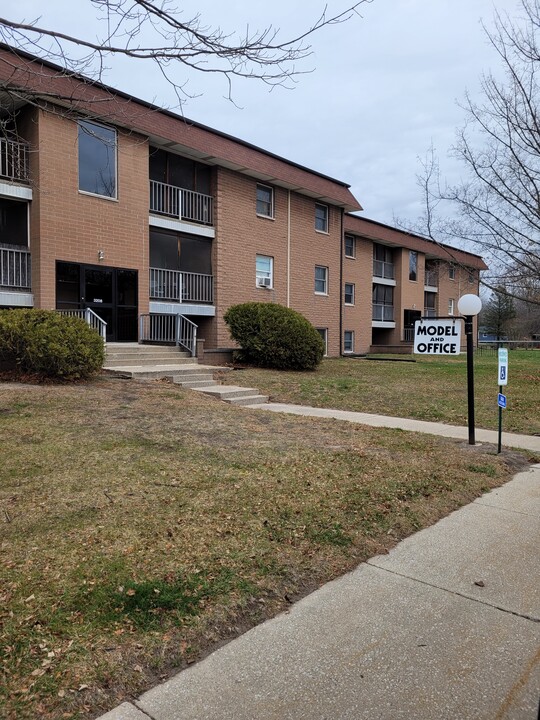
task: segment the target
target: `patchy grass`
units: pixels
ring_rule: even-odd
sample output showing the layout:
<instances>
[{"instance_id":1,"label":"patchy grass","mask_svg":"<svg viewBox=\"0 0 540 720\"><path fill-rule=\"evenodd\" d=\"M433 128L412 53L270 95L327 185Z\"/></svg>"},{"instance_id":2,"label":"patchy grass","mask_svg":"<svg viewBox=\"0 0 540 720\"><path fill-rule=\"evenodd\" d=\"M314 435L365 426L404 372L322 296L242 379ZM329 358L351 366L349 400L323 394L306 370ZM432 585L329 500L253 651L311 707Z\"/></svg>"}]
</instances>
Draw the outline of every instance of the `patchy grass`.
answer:
<instances>
[{"instance_id":1,"label":"patchy grass","mask_svg":"<svg viewBox=\"0 0 540 720\"><path fill-rule=\"evenodd\" d=\"M506 480L523 455L496 456L488 449L395 430L373 429L330 420L283 416L237 408L166 384L101 380L75 386L0 385L0 441L3 449L0 470L0 645L2 649L0 717L11 720L94 717L201 656L215 645L287 607L288 603L374 554L384 552L397 541Z\"/></svg>"},{"instance_id":2,"label":"patchy grass","mask_svg":"<svg viewBox=\"0 0 540 720\"><path fill-rule=\"evenodd\" d=\"M360 359L326 359L316 371L300 373L257 369L251 368L228 374L223 382L259 388L262 393L270 395L271 401L332 408L463 425L467 425L467 395L466 360L464 356L439 358L432 357L417 357L417 362L396 362ZM505 390L509 406L503 412L503 431L540 435L540 350L514 350L509 353L509 382ZM498 425L497 387L497 355L493 352L475 355L475 402L476 424L480 427L496 429Z\"/></svg>"}]
</instances>

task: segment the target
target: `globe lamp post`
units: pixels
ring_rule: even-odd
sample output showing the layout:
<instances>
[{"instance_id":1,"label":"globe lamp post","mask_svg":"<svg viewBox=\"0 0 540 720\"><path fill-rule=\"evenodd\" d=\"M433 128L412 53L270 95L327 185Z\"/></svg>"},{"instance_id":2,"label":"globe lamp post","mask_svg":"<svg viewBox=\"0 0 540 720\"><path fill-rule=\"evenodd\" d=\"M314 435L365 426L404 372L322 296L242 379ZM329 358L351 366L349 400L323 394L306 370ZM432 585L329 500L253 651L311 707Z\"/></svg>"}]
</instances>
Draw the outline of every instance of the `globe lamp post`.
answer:
<instances>
[{"instance_id":1,"label":"globe lamp post","mask_svg":"<svg viewBox=\"0 0 540 720\"><path fill-rule=\"evenodd\" d=\"M466 294L461 297L458 302L458 310L465 320L466 349L467 355L467 376L468 398L468 441L470 445L475 445L475 428L474 405L474 369L473 352L474 348L473 341L473 323L474 317L478 315L482 307L481 299L477 295L471 294Z\"/></svg>"}]
</instances>

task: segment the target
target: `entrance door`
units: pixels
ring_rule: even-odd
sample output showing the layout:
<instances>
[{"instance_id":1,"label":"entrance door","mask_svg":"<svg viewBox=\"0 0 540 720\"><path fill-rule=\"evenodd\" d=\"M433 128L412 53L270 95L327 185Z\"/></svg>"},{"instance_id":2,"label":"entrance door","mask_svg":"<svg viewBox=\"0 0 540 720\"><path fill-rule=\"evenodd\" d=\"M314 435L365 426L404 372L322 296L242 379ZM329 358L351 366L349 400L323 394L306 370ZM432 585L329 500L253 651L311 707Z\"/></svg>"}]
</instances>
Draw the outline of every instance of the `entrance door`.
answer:
<instances>
[{"instance_id":1,"label":"entrance door","mask_svg":"<svg viewBox=\"0 0 540 720\"><path fill-rule=\"evenodd\" d=\"M57 262L56 285L56 305L58 309L84 309L89 308L107 323L107 341L134 342L138 340L137 327L137 270Z\"/></svg>"}]
</instances>

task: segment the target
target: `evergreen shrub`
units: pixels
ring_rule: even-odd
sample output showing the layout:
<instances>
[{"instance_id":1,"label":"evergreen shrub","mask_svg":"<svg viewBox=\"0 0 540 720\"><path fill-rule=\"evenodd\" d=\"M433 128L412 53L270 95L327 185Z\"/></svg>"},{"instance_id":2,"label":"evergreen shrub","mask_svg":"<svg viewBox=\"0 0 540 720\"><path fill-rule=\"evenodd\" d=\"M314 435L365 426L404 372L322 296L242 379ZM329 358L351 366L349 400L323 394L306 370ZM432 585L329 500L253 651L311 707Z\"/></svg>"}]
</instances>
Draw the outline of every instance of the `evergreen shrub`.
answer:
<instances>
[{"instance_id":1,"label":"evergreen shrub","mask_svg":"<svg viewBox=\"0 0 540 720\"><path fill-rule=\"evenodd\" d=\"M324 343L320 335L307 319L298 312L275 303L264 303L250 302L231 306L226 312L224 318L229 327L232 338L237 341L241 348L240 357L245 362L262 367L292 370L314 370L322 359L324 352Z\"/></svg>"},{"instance_id":2,"label":"evergreen shrub","mask_svg":"<svg viewBox=\"0 0 540 720\"><path fill-rule=\"evenodd\" d=\"M0 309L0 359L8 369L45 378L69 380L85 379L99 372L103 364L104 356L104 344L102 338L80 318L64 316L54 311L30 309Z\"/></svg>"}]
</instances>

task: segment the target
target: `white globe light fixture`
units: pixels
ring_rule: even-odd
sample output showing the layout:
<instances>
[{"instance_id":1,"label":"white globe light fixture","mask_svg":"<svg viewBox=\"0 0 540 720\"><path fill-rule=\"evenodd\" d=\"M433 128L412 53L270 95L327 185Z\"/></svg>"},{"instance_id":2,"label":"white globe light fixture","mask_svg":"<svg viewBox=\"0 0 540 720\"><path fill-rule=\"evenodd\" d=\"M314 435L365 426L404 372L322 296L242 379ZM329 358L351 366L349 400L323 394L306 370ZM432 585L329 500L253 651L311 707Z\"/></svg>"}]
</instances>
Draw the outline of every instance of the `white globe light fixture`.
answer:
<instances>
[{"instance_id":1,"label":"white globe light fixture","mask_svg":"<svg viewBox=\"0 0 540 720\"><path fill-rule=\"evenodd\" d=\"M465 328L467 355L467 373L468 395L468 426L469 444L474 445L475 441L474 395L474 361L473 354L474 350L473 343L473 318L478 315L482 307L481 299L477 295L471 294L466 294L461 297L458 302L458 309L461 314L465 316Z\"/></svg>"},{"instance_id":2,"label":"white globe light fixture","mask_svg":"<svg viewBox=\"0 0 540 720\"><path fill-rule=\"evenodd\" d=\"M482 306L482 302L479 296L472 294L466 294L461 297L458 301L458 309L461 314L465 316L474 316L478 315L481 310Z\"/></svg>"}]
</instances>

